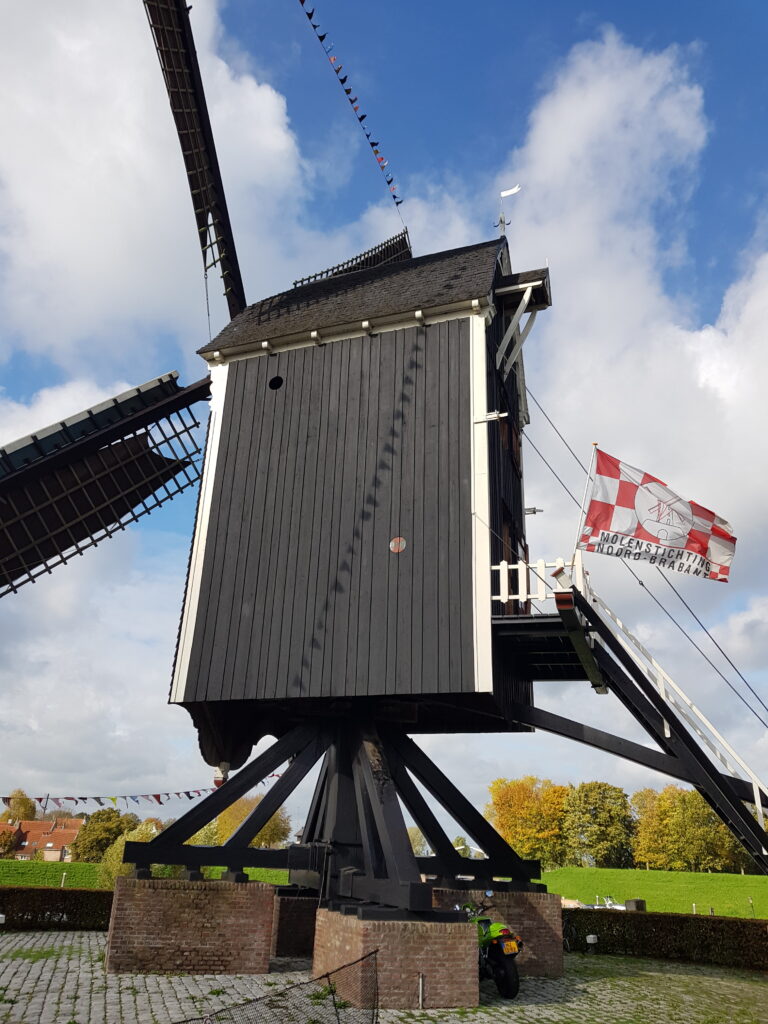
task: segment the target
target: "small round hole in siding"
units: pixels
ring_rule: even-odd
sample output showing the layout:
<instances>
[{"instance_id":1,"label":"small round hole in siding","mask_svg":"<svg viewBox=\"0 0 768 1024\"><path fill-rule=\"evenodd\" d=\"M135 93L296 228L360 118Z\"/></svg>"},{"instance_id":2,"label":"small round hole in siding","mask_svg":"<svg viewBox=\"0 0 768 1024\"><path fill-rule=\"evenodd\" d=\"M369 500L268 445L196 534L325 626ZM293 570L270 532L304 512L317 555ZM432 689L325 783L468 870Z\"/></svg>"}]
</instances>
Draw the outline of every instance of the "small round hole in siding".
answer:
<instances>
[{"instance_id":1,"label":"small round hole in siding","mask_svg":"<svg viewBox=\"0 0 768 1024\"><path fill-rule=\"evenodd\" d=\"M281 388L283 384L283 378L280 376L275 376L269 380L268 385L271 390L277 390Z\"/></svg>"}]
</instances>

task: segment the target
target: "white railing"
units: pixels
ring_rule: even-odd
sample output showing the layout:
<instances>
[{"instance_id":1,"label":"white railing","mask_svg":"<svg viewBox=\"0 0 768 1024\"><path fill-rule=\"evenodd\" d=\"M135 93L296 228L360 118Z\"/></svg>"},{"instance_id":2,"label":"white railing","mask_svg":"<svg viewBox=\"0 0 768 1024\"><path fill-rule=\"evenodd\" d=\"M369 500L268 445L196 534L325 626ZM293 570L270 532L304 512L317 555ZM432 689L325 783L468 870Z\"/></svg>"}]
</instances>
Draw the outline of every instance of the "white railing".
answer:
<instances>
[{"instance_id":1,"label":"white railing","mask_svg":"<svg viewBox=\"0 0 768 1024\"><path fill-rule=\"evenodd\" d=\"M570 589L570 582L566 582L565 586L553 577L553 572L559 569L564 570L571 578L572 583L585 595L590 593L583 567L581 552L578 550L573 561L566 561L561 558L548 562L542 559L532 563L503 561L491 567L493 581L498 583L498 593L493 594L492 600L505 604L511 600L526 602L530 600L541 602L553 598L555 593Z\"/></svg>"},{"instance_id":2,"label":"white railing","mask_svg":"<svg viewBox=\"0 0 768 1024\"><path fill-rule=\"evenodd\" d=\"M590 603L598 607L615 638L658 691L663 700L668 703L729 774L749 781L752 785L757 816L761 827L765 830L766 824L762 798L768 799L768 787L740 757L714 726L600 597L592 590L583 567L581 552L577 551L572 562L560 558L553 561L539 560L535 562L502 562L491 567L494 583L498 580L498 592L493 594L492 600L506 604L509 600L543 602L554 598L555 594L575 586ZM669 725L664 722L665 734L670 735ZM598 636L592 635L596 643L603 643ZM561 575L555 576L558 570L564 570Z\"/></svg>"},{"instance_id":3,"label":"white railing","mask_svg":"<svg viewBox=\"0 0 768 1024\"><path fill-rule=\"evenodd\" d=\"M605 615L616 639L635 663L658 690L662 699L672 707L730 775L739 778L745 777L752 784L757 815L761 828L765 829L765 821L761 797L768 797L768 787L747 765L701 711L660 665L647 649L627 628L600 597L591 591L590 599ZM669 728L665 721L665 733L669 736Z\"/></svg>"}]
</instances>

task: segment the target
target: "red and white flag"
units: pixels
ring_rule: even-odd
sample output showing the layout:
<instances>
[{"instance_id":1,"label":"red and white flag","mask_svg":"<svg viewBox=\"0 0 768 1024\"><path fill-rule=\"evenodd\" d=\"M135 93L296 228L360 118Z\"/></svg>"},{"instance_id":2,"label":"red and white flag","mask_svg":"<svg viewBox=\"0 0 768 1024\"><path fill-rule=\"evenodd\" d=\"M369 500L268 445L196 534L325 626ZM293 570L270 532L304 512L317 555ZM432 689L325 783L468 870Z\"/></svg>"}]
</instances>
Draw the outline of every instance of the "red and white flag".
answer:
<instances>
[{"instance_id":1,"label":"red and white flag","mask_svg":"<svg viewBox=\"0 0 768 1024\"><path fill-rule=\"evenodd\" d=\"M727 522L699 504L682 498L655 477L597 449L595 474L591 496L577 546L581 549L636 561L644 560L670 571L727 583L736 541Z\"/></svg>"}]
</instances>

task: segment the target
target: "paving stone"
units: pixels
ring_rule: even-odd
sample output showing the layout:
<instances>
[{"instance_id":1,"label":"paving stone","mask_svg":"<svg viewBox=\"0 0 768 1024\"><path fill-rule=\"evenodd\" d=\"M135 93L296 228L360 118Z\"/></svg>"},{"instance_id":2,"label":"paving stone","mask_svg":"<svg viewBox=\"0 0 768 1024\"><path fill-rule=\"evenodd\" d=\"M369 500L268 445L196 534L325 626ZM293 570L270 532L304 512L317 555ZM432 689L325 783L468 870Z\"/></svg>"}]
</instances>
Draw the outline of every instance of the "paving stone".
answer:
<instances>
[{"instance_id":1,"label":"paving stone","mask_svg":"<svg viewBox=\"0 0 768 1024\"><path fill-rule=\"evenodd\" d=\"M768 986L765 974L655 960L566 954L566 972L562 979L523 978L519 997L513 1001L501 1000L490 982L481 984L481 1006L461 1011L381 1011L381 1024L465 1024L472 1017L480 1024L738 1024L768 1024ZM265 976L105 975L103 960L105 937L102 933L8 933L0 935L0 1024L171 1024L238 1004L310 977L308 960L273 961L273 973Z\"/></svg>"}]
</instances>

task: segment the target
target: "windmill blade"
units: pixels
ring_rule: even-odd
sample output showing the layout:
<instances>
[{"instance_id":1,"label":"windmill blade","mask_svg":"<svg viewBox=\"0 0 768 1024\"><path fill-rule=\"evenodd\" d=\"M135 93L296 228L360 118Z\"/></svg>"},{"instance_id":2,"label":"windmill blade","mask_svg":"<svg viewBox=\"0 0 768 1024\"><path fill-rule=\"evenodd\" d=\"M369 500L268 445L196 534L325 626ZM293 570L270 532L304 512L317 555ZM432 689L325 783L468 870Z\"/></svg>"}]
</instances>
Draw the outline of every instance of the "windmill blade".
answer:
<instances>
[{"instance_id":1,"label":"windmill blade","mask_svg":"<svg viewBox=\"0 0 768 1024\"><path fill-rule=\"evenodd\" d=\"M201 249L206 272L218 264L231 319L244 310L247 306L230 222L189 17L189 9L184 0L143 0L160 62L185 164L199 235Z\"/></svg>"},{"instance_id":2,"label":"windmill blade","mask_svg":"<svg viewBox=\"0 0 768 1024\"><path fill-rule=\"evenodd\" d=\"M210 382L208 378L182 389L174 371L25 438L0 447L0 598L37 578L145 515L197 482L200 477L200 448L193 432L200 426L189 407L210 396Z\"/></svg>"}]
</instances>

